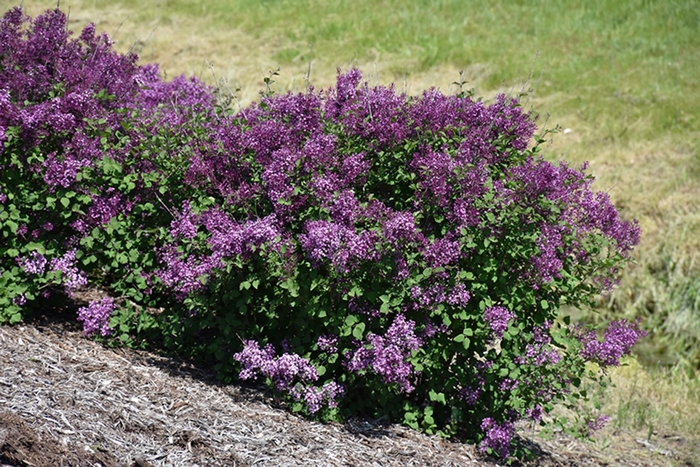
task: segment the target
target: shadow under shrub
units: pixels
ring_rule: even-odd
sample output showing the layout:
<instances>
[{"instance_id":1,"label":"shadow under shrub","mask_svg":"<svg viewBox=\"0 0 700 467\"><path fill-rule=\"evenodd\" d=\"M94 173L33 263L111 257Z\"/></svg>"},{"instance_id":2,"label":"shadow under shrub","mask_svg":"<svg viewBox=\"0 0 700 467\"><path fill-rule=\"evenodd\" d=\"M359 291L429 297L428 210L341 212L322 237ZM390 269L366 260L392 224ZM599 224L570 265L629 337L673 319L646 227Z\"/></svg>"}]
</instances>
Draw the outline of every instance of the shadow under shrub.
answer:
<instances>
[{"instance_id":1,"label":"shadow under shrub","mask_svg":"<svg viewBox=\"0 0 700 467\"><path fill-rule=\"evenodd\" d=\"M113 294L78 311L86 332L133 345L157 342L179 352L214 362L223 380L260 378L298 411L332 419L359 413L400 422L429 433L467 436L489 453L509 457L517 419L542 421L555 404L586 396L578 389L582 377L596 377L585 364L616 365L642 334L637 323L614 322L602 338L557 316L560 305L586 306L594 295L610 289L640 236L637 225L621 220L606 194L593 192L586 171L542 160L534 115L521 109L517 100L500 94L490 105L465 94L447 96L433 89L415 97L397 93L393 87L369 87L356 69L339 75L335 88L293 95L262 95L260 102L236 113L217 103L213 90L191 78L162 82L155 66L136 66L136 57L115 54L106 36L96 37L91 25L74 41L65 30L65 16L57 9L31 21L15 8L1 20L0 73L0 215L1 321L17 322L33 299L57 284L69 291L94 283L109 288Z\"/></svg>"}]
</instances>

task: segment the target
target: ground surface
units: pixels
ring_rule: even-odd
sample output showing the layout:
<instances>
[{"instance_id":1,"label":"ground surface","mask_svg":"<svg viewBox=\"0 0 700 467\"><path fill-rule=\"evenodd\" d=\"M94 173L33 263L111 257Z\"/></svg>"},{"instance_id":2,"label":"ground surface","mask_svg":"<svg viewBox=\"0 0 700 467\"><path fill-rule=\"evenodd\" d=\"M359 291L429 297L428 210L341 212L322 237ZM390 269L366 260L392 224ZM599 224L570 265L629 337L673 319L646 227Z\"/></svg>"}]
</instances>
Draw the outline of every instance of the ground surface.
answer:
<instances>
[{"instance_id":1,"label":"ground surface","mask_svg":"<svg viewBox=\"0 0 700 467\"><path fill-rule=\"evenodd\" d=\"M128 349L110 349L83 337L75 322L43 318L20 326L0 326L0 466L102 466L106 467L187 466L494 466L494 462L481 456L475 447L420 434L402 426L383 426L370 421L356 420L346 424L323 424L302 419L277 407L266 391L245 387L219 385L208 371L180 360ZM521 427L521 433L539 455L527 466L646 466L691 465L674 451L662 449L623 433L617 435L613 446L604 447L559 435L548 441L536 437L528 427Z\"/></svg>"}]
</instances>

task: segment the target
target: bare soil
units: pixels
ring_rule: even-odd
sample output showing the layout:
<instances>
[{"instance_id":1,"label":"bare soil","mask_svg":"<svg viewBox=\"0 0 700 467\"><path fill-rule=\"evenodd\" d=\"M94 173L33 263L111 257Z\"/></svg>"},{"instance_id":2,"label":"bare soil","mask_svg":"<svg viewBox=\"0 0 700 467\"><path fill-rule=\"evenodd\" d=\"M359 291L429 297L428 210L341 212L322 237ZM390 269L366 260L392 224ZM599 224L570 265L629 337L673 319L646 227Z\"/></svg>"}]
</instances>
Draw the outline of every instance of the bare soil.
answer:
<instances>
[{"instance_id":1,"label":"bare soil","mask_svg":"<svg viewBox=\"0 0 700 467\"><path fill-rule=\"evenodd\" d=\"M210 466L496 466L498 462L484 457L474 446L422 434L399 425L383 425L371 420L352 420L344 424L312 422L284 410L264 388L219 384L210 370L180 359L132 349L109 348L84 337L74 319L75 310L56 310L18 326L0 326L0 467L37 466L101 466L105 467ZM538 438L531 427L520 426L520 436L537 454L534 460L519 465L544 467L565 466L655 466L692 465L680 454L683 440L676 440L679 450L662 449L624 433L617 433L614 445L602 449L594 443L577 440L560 433L549 440Z\"/></svg>"}]
</instances>

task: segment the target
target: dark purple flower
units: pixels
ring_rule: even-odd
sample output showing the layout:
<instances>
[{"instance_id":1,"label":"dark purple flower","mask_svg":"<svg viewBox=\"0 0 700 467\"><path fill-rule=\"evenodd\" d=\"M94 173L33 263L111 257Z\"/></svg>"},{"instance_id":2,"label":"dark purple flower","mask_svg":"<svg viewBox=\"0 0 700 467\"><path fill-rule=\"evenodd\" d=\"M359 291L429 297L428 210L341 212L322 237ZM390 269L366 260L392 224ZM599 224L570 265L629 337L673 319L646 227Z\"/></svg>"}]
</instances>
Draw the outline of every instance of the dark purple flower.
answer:
<instances>
[{"instance_id":1,"label":"dark purple flower","mask_svg":"<svg viewBox=\"0 0 700 467\"><path fill-rule=\"evenodd\" d=\"M541 405L537 405L532 408L530 408L526 409L526 416L530 418L531 420L535 422L539 422L541 419L543 412L542 406Z\"/></svg>"},{"instance_id":2,"label":"dark purple flower","mask_svg":"<svg viewBox=\"0 0 700 467\"><path fill-rule=\"evenodd\" d=\"M46 270L47 261L45 257L41 254L36 251L32 251L31 256L23 258L17 258L16 260L18 264L26 273L31 274L39 275L43 274Z\"/></svg>"},{"instance_id":3,"label":"dark purple flower","mask_svg":"<svg viewBox=\"0 0 700 467\"><path fill-rule=\"evenodd\" d=\"M263 376L270 379L278 391L288 393L296 400L304 400L310 413L315 413L324 405L334 408L337 404L337 399L343 395L343 387L334 382L328 382L320 388L312 386L308 383L317 381L319 376L315 367L305 359L296 354L285 353L277 358L273 348L270 344L261 349L257 342L251 340L244 342L244 347L242 351L234 354L232 358L242 364L242 368L238 376L244 380Z\"/></svg>"},{"instance_id":4,"label":"dark purple flower","mask_svg":"<svg viewBox=\"0 0 700 467\"><path fill-rule=\"evenodd\" d=\"M600 430L605 427L610 418L610 417L606 415L602 415L598 417L587 422L587 436L592 436L595 432Z\"/></svg>"},{"instance_id":5,"label":"dark purple flower","mask_svg":"<svg viewBox=\"0 0 700 467\"><path fill-rule=\"evenodd\" d=\"M514 318L514 314L506 308L499 306L485 308L484 315L484 319L494 333L497 338L502 338L504 333L508 328L509 321Z\"/></svg>"},{"instance_id":6,"label":"dark purple flower","mask_svg":"<svg viewBox=\"0 0 700 467\"><path fill-rule=\"evenodd\" d=\"M21 294L19 295L14 297L12 300L16 305L21 306L25 305L27 301L25 294Z\"/></svg>"},{"instance_id":7,"label":"dark purple flower","mask_svg":"<svg viewBox=\"0 0 700 467\"><path fill-rule=\"evenodd\" d=\"M407 393L411 392L414 388L410 382L410 378L415 374L412 365L405 360L410 356L412 351L417 350L422 344L422 340L415 335L415 322L408 320L402 315L398 314L384 336L379 336L370 332L365 338L365 343L358 342L358 347L354 352L350 352L346 355L348 359L345 365L350 371L357 372L369 370L382 377L385 382L398 384L401 390Z\"/></svg>"},{"instance_id":8,"label":"dark purple flower","mask_svg":"<svg viewBox=\"0 0 700 467\"><path fill-rule=\"evenodd\" d=\"M510 421L506 421L499 425L494 419L487 417L482 420L481 428L485 435L480 445L480 451L485 452L489 449L498 456L505 459L510 456L510 447L511 441L515 434L515 424Z\"/></svg>"},{"instance_id":9,"label":"dark purple flower","mask_svg":"<svg viewBox=\"0 0 700 467\"><path fill-rule=\"evenodd\" d=\"M50 268L52 272L56 272L60 271L62 274L62 281L69 293L86 286L88 282L86 274L83 271L79 270L75 264L76 260L76 250L70 250L60 257L52 259L50 263Z\"/></svg>"},{"instance_id":10,"label":"dark purple flower","mask_svg":"<svg viewBox=\"0 0 700 467\"><path fill-rule=\"evenodd\" d=\"M594 330L586 333L575 332L582 343L581 356L586 359L597 362L604 367L611 366L618 366L622 357L630 354L632 348L639 339L647 335L646 331L640 329L641 317L632 323L625 320L619 320L611 322L609 327L604 334L603 339L599 340Z\"/></svg>"},{"instance_id":11,"label":"dark purple flower","mask_svg":"<svg viewBox=\"0 0 700 467\"><path fill-rule=\"evenodd\" d=\"M91 301L88 306L79 308L77 319L83 323L85 336L90 336L98 332L104 337L111 335L114 330L108 325L108 320L116 308L116 302L110 297L99 300Z\"/></svg>"},{"instance_id":12,"label":"dark purple flower","mask_svg":"<svg viewBox=\"0 0 700 467\"><path fill-rule=\"evenodd\" d=\"M318 338L317 342L319 349L325 352L332 353L337 353L338 349L337 347L338 341L338 337L334 335L322 335Z\"/></svg>"}]
</instances>

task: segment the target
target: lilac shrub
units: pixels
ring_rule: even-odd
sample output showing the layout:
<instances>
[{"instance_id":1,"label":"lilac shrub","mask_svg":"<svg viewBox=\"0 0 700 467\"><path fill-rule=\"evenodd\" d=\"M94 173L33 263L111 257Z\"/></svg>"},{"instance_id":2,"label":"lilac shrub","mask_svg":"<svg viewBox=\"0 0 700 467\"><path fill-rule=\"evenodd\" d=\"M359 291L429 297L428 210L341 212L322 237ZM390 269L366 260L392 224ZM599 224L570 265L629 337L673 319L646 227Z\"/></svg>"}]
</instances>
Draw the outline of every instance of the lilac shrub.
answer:
<instances>
[{"instance_id":1,"label":"lilac shrub","mask_svg":"<svg viewBox=\"0 0 700 467\"><path fill-rule=\"evenodd\" d=\"M411 97L390 87L369 87L357 69L339 74L335 87L300 94L262 95L260 101L236 113L218 103L213 90L194 79L161 80L156 65L136 66L136 57L112 52L110 39L89 26L74 40L65 29L66 17L57 9L32 20L13 8L0 22L0 233L0 321L17 321L48 285L68 291L97 283L118 297L92 303L78 312L86 333L131 344L148 342L213 363L223 381L260 379L298 411L328 419L359 414L401 422L418 429L477 441L484 452L506 457L512 452L515 421L525 418L545 423L554 404L576 397L588 362L615 366L643 334L638 323L614 322L602 337L559 316L560 305L586 306L595 294L610 291L640 238L637 223L622 220L606 194L593 192L586 168L548 162L541 157L535 115L524 110L516 99L500 94L489 104L465 94L445 95L435 89Z\"/></svg>"},{"instance_id":2,"label":"lilac shrub","mask_svg":"<svg viewBox=\"0 0 700 467\"><path fill-rule=\"evenodd\" d=\"M142 304L155 305L148 297L156 258L154 247L170 216L162 214L162 202L182 205L193 193L168 189L170 183L178 184L180 162L173 156L175 147L187 151L187 141L180 141L174 146L160 144L194 118L188 108L211 107L215 101L208 89L195 80L180 78L168 83L161 81L156 66L136 66L136 55L121 55L112 50L112 41L105 35L97 35L94 25L87 26L75 40L66 29L66 15L55 9L35 19L24 16L20 8L13 8L0 21L0 194L1 271L0 321L18 322L34 301L49 290L62 289L69 294L91 283L103 285ZM140 320L151 319L142 313Z\"/></svg>"}]
</instances>

